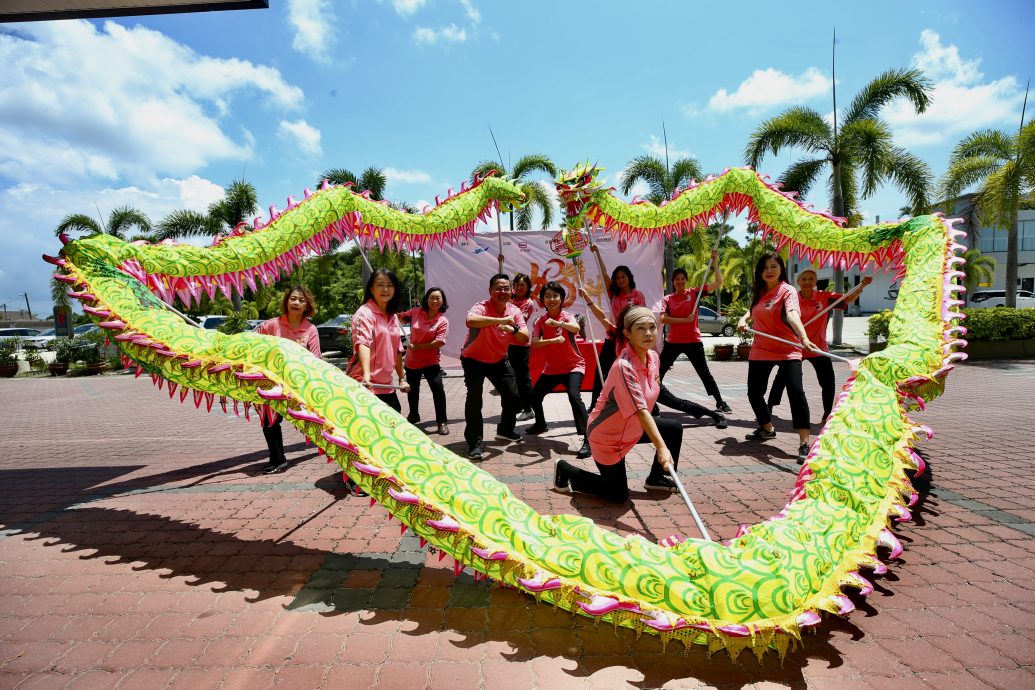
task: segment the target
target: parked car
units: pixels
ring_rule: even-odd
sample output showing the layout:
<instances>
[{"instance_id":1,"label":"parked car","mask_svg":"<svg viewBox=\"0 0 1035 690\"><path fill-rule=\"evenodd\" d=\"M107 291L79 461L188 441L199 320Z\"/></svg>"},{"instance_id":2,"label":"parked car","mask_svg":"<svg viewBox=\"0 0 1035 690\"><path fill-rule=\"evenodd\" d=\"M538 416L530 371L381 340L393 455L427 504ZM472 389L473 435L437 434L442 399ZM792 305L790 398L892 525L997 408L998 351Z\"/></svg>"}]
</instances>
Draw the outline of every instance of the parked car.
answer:
<instances>
[{"instance_id":1,"label":"parked car","mask_svg":"<svg viewBox=\"0 0 1035 690\"><path fill-rule=\"evenodd\" d=\"M261 319L249 319L245 321L248 325L248 330L253 331L258 328L258 326L265 322Z\"/></svg>"},{"instance_id":2,"label":"parked car","mask_svg":"<svg viewBox=\"0 0 1035 690\"><path fill-rule=\"evenodd\" d=\"M27 328L4 328L0 330L0 341L11 340L15 340L15 351L20 350L24 345L24 339L38 335L41 332L37 329Z\"/></svg>"},{"instance_id":3,"label":"parked car","mask_svg":"<svg viewBox=\"0 0 1035 690\"><path fill-rule=\"evenodd\" d=\"M701 306L699 309L699 327L702 334L719 335L726 337L734 336L736 330L735 326L725 317L719 315L712 308Z\"/></svg>"},{"instance_id":4,"label":"parked car","mask_svg":"<svg viewBox=\"0 0 1035 690\"><path fill-rule=\"evenodd\" d=\"M215 330L225 322L228 317L225 315L205 315L196 319L202 329Z\"/></svg>"},{"instance_id":5,"label":"parked car","mask_svg":"<svg viewBox=\"0 0 1035 690\"><path fill-rule=\"evenodd\" d=\"M53 346L56 332L56 328L50 328L39 333L38 335L26 337L24 341L24 346L37 349L48 349Z\"/></svg>"},{"instance_id":6,"label":"parked car","mask_svg":"<svg viewBox=\"0 0 1035 690\"><path fill-rule=\"evenodd\" d=\"M341 352L343 356L351 356L352 352L351 325L351 315L342 314L332 318L317 326L320 342L321 351L325 353L335 351Z\"/></svg>"},{"instance_id":7,"label":"parked car","mask_svg":"<svg viewBox=\"0 0 1035 690\"><path fill-rule=\"evenodd\" d=\"M979 308L999 307L1004 306L1005 298L1005 290L986 290L982 291L977 291L970 295L968 307ZM1035 308L1035 294L1029 291L1023 290L1017 290L1016 306L1019 308Z\"/></svg>"},{"instance_id":8,"label":"parked car","mask_svg":"<svg viewBox=\"0 0 1035 690\"><path fill-rule=\"evenodd\" d=\"M95 332L101 330L96 324L92 323L87 323L76 327L73 331L74 336L80 336L89 333Z\"/></svg>"}]
</instances>

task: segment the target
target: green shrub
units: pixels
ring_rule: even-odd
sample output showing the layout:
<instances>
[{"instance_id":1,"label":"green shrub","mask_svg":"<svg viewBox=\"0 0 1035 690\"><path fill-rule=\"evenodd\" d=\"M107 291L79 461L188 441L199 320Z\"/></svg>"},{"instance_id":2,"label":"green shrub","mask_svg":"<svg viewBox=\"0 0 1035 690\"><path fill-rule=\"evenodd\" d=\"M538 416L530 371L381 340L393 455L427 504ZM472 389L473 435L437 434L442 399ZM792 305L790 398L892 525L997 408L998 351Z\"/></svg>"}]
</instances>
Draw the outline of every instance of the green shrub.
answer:
<instances>
[{"instance_id":1,"label":"green shrub","mask_svg":"<svg viewBox=\"0 0 1035 690\"><path fill-rule=\"evenodd\" d=\"M870 342L887 342L889 335L889 331L890 321L893 313L892 310L886 310L873 314L867 321L867 334Z\"/></svg>"},{"instance_id":2,"label":"green shrub","mask_svg":"<svg viewBox=\"0 0 1035 690\"><path fill-rule=\"evenodd\" d=\"M226 319L217 329L220 332L229 335L243 332L248 330L248 324L244 313L240 312L231 312Z\"/></svg>"},{"instance_id":3,"label":"green shrub","mask_svg":"<svg viewBox=\"0 0 1035 690\"><path fill-rule=\"evenodd\" d=\"M73 362L77 359L77 350L78 352L77 341L73 338L60 337L55 338L53 346L55 351L55 361L60 363L69 364Z\"/></svg>"},{"instance_id":4,"label":"green shrub","mask_svg":"<svg viewBox=\"0 0 1035 690\"><path fill-rule=\"evenodd\" d=\"M964 336L967 340L984 341L1030 339L1035 338L1035 308L1026 308L1022 309L1002 307L993 308L970 308L961 310L968 317L962 322L969 332Z\"/></svg>"},{"instance_id":5,"label":"green shrub","mask_svg":"<svg viewBox=\"0 0 1035 690\"><path fill-rule=\"evenodd\" d=\"M17 364L17 360L14 353L15 353L21 340L20 338L11 337L13 338L0 339L0 365L12 365Z\"/></svg>"}]
</instances>

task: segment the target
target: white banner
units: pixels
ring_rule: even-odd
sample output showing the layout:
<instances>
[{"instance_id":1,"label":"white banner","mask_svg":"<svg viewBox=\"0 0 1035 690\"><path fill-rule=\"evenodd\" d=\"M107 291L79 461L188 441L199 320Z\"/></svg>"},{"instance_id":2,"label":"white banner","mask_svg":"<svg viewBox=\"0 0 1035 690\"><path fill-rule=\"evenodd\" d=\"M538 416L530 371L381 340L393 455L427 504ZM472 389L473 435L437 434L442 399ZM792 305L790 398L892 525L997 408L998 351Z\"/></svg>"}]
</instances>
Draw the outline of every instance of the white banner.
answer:
<instances>
[{"instance_id":1,"label":"white banner","mask_svg":"<svg viewBox=\"0 0 1035 690\"><path fill-rule=\"evenodd\" d=\"M472 235L453 245L427 249L424 263L426 287L436 286L444 289L449 305L450 335L443 352L453 357L457 357L468 333L465 323L466 314L472 305L489 297L488 279L498 271L498 242L496 233ZM564 286L567 293L565 309L574 314L586 314L585 304L577 292L577 280L572 261L562 258L550 250L549 241L558 231L503 232L504 272L512 277L519 272L529 275L533 285L533 297L537 298L540 290L547 282L556 280ZM637 289L644 294L648 307L662 298L663 243L659 241L644 243L615 242L610 236L598 232L596 241L607 270L612 271L619 265L626 265L633 274ZM588 292L607 310L607 301L600 299L604 286L592 253L587 248L579 260ZM594 332L598 340L603 337L602 326L593 318ZM539 306L535 317L544 312Z\"/></svg>"}]
</instances>

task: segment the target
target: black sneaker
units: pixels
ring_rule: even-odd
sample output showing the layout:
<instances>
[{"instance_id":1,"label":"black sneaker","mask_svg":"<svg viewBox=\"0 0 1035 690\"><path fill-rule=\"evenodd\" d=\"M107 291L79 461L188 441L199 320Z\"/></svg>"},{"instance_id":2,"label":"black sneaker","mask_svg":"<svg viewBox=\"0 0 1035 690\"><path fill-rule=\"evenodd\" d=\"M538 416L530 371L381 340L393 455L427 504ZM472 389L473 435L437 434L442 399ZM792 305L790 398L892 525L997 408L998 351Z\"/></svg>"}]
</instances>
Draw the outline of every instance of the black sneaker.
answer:
<instances>
[{"instance_id":1,"label":"black sneaker","mask_svg":"<svg viewBox=\"0 0 1035 690\"><path fill-rule=\"evenodd\" d=\"M800 444L796 461L799 465L803 464L808 455L810 451L810 442L804 442Z\"/></svg>"},{"instance_id":2,"label":"black sneaker","mask_svg":"<svg viewBox=\"0 0 1035 690\"><path fill-rule=\"evenodd\" d=\"M776 437L776 433L775 429L771 430L767 430L761 427L745 436L746 440L759 441L771 440Z\"/></svg>"},{"instance_id":3,"label":"black sneaker","mask_svg":"<svg viewBox=\"0 0 1035 690\"><path fill-rule=\"evenodd\" d=\"M364 497L368 495L362 488L351 479L347 479L346 484L346 488L351 495L358 497Z\"/></svg>"},{"instance_id":4,"label":"black sneaker","mask_svg":"<svg viewBox=\"0 0 1035 690\"><path fill-rule=\"evenodd\" d=\"M582 445L576 454L576 458L583 459L591 457L592 451L589 443L588 438L584 438Z\"/></svg>"},{"instance_id":5,"label":"black sneaker","mask_svg":"<svg viewBox=\"0 0 1035 690\"><path fill-rule=\"evenodd\" d=\"M720 413L715 413L715 424L716 428L721 429L726 429L728 426L728 420L724 415Z\"/></svg>"},{"instance_id":6,"label":"black sneaker","mask_svg":"<svg viewBox=\"0 0 1035 690\"><path fill-rule=\"evenodd\" d=\"M512 442L520 441L522 437L514 431L508 432L504 432L496 431L496 440L504 440Z\"/></svg>"},{"instance_id":7,"label":"black sneaker","mask_svg":"<svg viewBox=\"0 0 1035 690\"><path fill-rule=\"evenodd\" d=\"M467 456L470 459L480 459L483 457L483 453L480 444L475 445L470 447Z\"/></svg>"},{"instance_id":8,"label":"black sneaker","mask_svg":"<svg viewBox=\"0 0 1035 690\"><path fill-rule=\"evenodd\" d=\"M652 478L648 477L644 485L645 489L659 491L674 492L677 490L674 482L669 476L663 476L656 478Z\"/></svg>"},{"instance_id":9,"label":"black sneaker","mask_svg":"<svg viewBox=\"0 0 1035 690\"><path fill-rule=\"evenodd\" d=\"M571 491L571 490L568 478L562 466L563 460L559 459L555 461L555 471L553 481L553 488L557 491L567 493Z\"/></svg>"},{"instance_id":10,"label":"black sneaker","mask_svg":"<svg viewBox=\"0 0 1035 690\"><path fill-rule=\"evenodd\" d=\"M408 415L407 420L410 424L415 425L419 423L420 419L419 415Z\"/></svg>"},{"instance_id":11,"label":"black sneaker","mask_svg":"<svg viewBox=\"0 0 1035 690\"><path fill-rule=\"evenodd\" d=\"M528 428L524 431L525 435L533 435L540 434L545 432L549 429L546 424L535 424Z\"/></svg>"},{"instance_id":12,"label":"black sneaker","mask_svg":"<svg viewBox=\"0 0 1035 690\"><path fill-rule=\"evenodd\" d=\"M721 413L728 414L732 413L732 410L726 402L721 400L716 403L715 410Z\"/></svg>"},{"instance_id":13,"label":"black sneaker","mask_svg":"<svg viewBox=\"0 0 1035 690\"><path fill-rule=\"evenodd\" d=\"M288 466L288 462L284 461L283 463L275 464L268 464L263 470L263 474L273 474L285 471Z\"/></svg>"}]
</instances>

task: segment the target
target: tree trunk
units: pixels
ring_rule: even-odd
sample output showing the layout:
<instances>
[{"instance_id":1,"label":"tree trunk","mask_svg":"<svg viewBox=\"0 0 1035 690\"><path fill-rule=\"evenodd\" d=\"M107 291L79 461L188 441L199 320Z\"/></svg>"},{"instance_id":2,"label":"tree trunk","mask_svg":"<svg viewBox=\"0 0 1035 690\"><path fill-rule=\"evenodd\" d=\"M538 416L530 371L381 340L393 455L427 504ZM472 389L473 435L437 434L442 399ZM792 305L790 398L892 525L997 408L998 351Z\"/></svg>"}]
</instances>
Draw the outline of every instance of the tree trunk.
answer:
<instances>
[{"instance_id":1,"label":"tree trunk","mask_svg":"<svg viewBox=\"0 0 1035 690\"><path fill-rule=\"evenodd\" d=\"M833 168L834 182L833 186L832 215L839 217L846 217L841 184L841 171L839 163L834 163ZM843 311L834 308L832 318L833 327L831 345L841 345L843 332ZM840 291L843 287L844 277L843 270L835 263L833 274L833 291Z\"/></svg>"},{"instance_id":2,"label":"tree trunk","mask_svg":"<svg viewBox=\"0 0 1035 690\"><path fill-rule=\"evenodd\" d=\"M1018 272L1018 212L1016 204L1012 214L1012 220L1008 235L1008 239L1004 307L1016 307Z\"/></svg>"}]
</instances>

